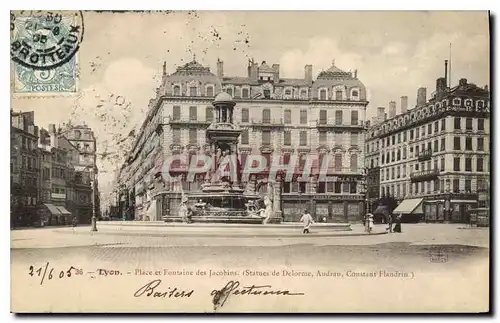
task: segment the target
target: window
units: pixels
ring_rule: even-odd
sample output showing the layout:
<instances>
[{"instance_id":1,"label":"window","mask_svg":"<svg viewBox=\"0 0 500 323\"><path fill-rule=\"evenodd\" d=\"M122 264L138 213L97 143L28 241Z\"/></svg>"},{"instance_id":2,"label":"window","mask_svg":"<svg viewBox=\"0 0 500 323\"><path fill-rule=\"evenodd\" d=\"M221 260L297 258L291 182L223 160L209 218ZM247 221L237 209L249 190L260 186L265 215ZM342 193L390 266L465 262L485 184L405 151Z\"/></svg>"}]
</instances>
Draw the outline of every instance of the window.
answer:
<instances>
[{"instance_id":1,"label":"window","mask_svg":"<svg viewBox=\"0 0 500 323\"><path fill-rule=\"evenodd\" d=\"M307 132L305 131L300 131L299 136L299 145L302 146L307 146Z\"/></svg>"},{"instance_id":2,"label":"window","mask_svg":"<svg viewBox=\"0 0 500 323\"><path fill-rule=\"evenodd\" d=\"M393 135L392 138L392 145L395 145L396 141L395 143L395 135Z\"/></svg>"},{"instance_id":3,"label":"window","mask_svg":"<svg viewBox=\"0 0 500 323\"><path fill-rule=\"evenodd\" d=\"M403 167L402 174L403 179L405 177L406 177L407 170L406 169L406 165L401 166Z\"/></svg>"},{"instance_id":4,"label":"window","mask_svg":"<svg viewBox=\"0 0 500 323\"><path fill-rule=\"evenodd\" d=\"M406 143L407 139L407 131L404 131L403 134L403 142Z\"/></svg>"},{"instance_id":5,"label":"window","mask_svg":"<svg viewBox=\"0 0 500 323\"><path fill-rule=\"evenodd\" d=\"M393 166L391 169L391 179L395 179L395 169Z\"/></svg>"},{"instance_id":6,"label":"window","mask_svg":"<svg viewBox=\"0 0 500 323\"><path fill-rule=\"evenodd\" d=\"M472 118L466 118L466 130L472 130Z\"/></svg>"},{"instance_id":7,"label":"window","mask_svg":"<svg viewBox=\"0 0 500 323\"><path fill-rule=\"evenodd\" d=\"M383 155L382 153L381 160L381 164L384 164L385 160L384 156L385 157L384 153Z\"/></svg>"},{"instance_id":8,"label":"window","mask_svg":"<svg viewBox=\"0 0 500 323\"><path fill-rule=\"evenodd\" d=\"M465 160L465 171L472 171L472 158L468 157L466 157Z\"/></svg>"},{"instance_id":9,"label":"window","mask_svg":"<svg viewBox=\"0 0 500 323\"><path fill-rule=\"evenodd\" d=\"M269 130L263 130L262 133L262 144L265 145L270 145L271 139L271 135Z\"/></svg>"},{"instance_id":10,"label":"window","mask_svg":"<svg viewBox=\"0 0 500 323\"><path fill-rule=\"evenodd\" d=\"M233 96L233 89L231 88L227 88L225 89L226 93L228 93L232 98Z\"/></svg>"},{"instance_id":11,"label":"window","mask_svg":"<svg viewBox=\"0 0 500 323\"><path fill-rule=\"evenodd\" d=\"M465 140L465 150L472 150L472 138L470 137L466 137Z\"/></svg>"},{"instance_id":12,"label":"window","mask_svg":"<svg viewBox=\"0 0 500 323\"><path fill-rule=\"evenodd\" d=\"M484 162L482 157L478 157L477 160L477 171L479 172L483 172L484 170Z\"/></svg>"},{"instance_id":13,"label":"window","mask_svg":"<svg viewBox=\"0 0 500 323\"><path fill-rule=\"evenodd\" d=\"M335 124L338 125L342 125L343 121L342 118L343 120L343 111L336 111L335 114Z\"/></svg>"},{"instance_id":14,"label":"window","mask_svg":"<svg viewBox=\"0 0 500 323\"><path fill-rule=\"evenodd\" d=\"M262 123L270 123L271 121L271 114L270 109L263 109L262 114Z\"/></svg>"},{"instance_id":15,"label":"window","mask_svg":"<svg viewBox=\"0 0 500 323\"><path fill-rule=\"evenodd\" d=\"M460 137L454 137L454 150L461 150L461 142Z\"/></svg>"},{"instance_id":16,"label":"window","mask_svg":"<svg viewBox=\"0 0 500 323\"><path fill-rule=\"evenodd\" d=\"M359 140L358 135L358 133L351 133L351 137L350 135L351 141L351 146L353 147L357 147L358 145Z\"/></svg>"},{"instance_id":17,"label":"window","mask_svg":"<svg viewBox=\"0 0 500 323\"><path fill-rule=\"evenodd\" d=\"M350 185L350 189L349 193L354 194L357 192L357 183L355 182L351 182Z\"/></svg>"},{"instance_id":18,"label":"window","mask_svg":"<svg viewBox=\"0 0 500 323\"><path fill-rule=\"evenodd\" d=\"M428 124L428 127L427 131L428 135L431 135L432 133L432 124Z\"/></svg>"},{"instance_id":19,"label":"window","mask_svg":"<svg viewBox=\"0 0 500 323\"><path fill-rule=\"evenodd\" d=\"M415 131L415 138L418 139L419 139L420 135L419 130L421 128L416 128Z\"/></svg>"},{"instance_id":20,"label":"window","mask_svg":"<svg viewBox=\"0 0 500 323\"><path fill-rule=\"evenodd\" d=\"M284 145L289 146L291 145L291 133L288 129L287 131L284 131Z\"/></svg>"},{"instance_id":21,"label":"window","mask_svg":"<svg viewBox=\"0 0 500 323\"><path fill-rule=\"evenodd\" d=\"M460 130L461 128L461 118L459 117L455 117L454 120L454 129L456 130Z\"/></svg>"},{"instance_id":22,"label":"window","mask_svg":"<svg viewBox=\"0 0 500 323\"><path fill-rule=\"evenodd\" d=\"M307 124L307 110L301 110L300 113L300 123L303 124Z\"/></svg>"},{"instance_id":23,"label":"window","mask_svg":"<svg viewBox=\"0 0 500 323\"><path fill-rule=\"evenodd\" d=\"M190 106L189 115L189 119L193 121L196 121L197 119L197 107L195 106Z\"/></svg>"},{"instance_id":24,"label":"window","mask_svg":"<svg viewBox=\"0 0 500 323\"><path fill-rule=\"evenodd\" d=\"M357 154L352 154L350 157L350 166L351 172L357 172L358 169L358 165Z\"/></svg>"},{"instance_id":25,"label":"window","mask_svg":"<svg viewBox=\"0 0 500 323\"><path fill-rule=\"evenodd\" d=\"M453 170L456 171L460 171L460 167L461 159L460 157L455 157L454 159L454 163Z\"/></svg>"},{"instance_id":26,"label":"window","mask_svg":"<svg viewBox=\"0 0 500 323\"><path fill-rule=\"evenodd\" d=\"M406 159L407 157L407 148L405 147L403 147L403 159Z\"/></svg>"},{"instance_id":27,"label":"window","mask_svg":"<svg viewBox=\"0 0 500 323\"><path fill-rule=\"evenodd\" d=\"M358 91L354 90L351 92L351 96L354 98L357 98L358 96Z\"/></svg>"},{"instance_id":28,"label":"window","mask_svg":"<svg viewBox=\"0 0 500 323\"><path fill-rule=\"evenodd\" d=\"M248 129L244 129L241 134L241 144L245 144L245 145L249 144L249 133Z\"/></svg>"},{"instance_id":29,"label":"window","mask_svg":"<svg viewBox=\"0 0 500 323\"><path fill-rule=\"evenodd\" d=\"M484 151L484 138L477 138L477 150L480 151Z\"/></svg>"},{"instance_id":30,"label":"window","mask_svg":"<svg viewBox=\"0 0 500 323\"><path fill-rule=\"evenodd\" d=\"M192 96L197 96L197 88L195 85L194 87L190 87L189 90L189 95Z\"/></svg>"},{"instance_id":31,"label":"window","mask_svg":"<svg viewBox=\"0 0 500 323\"><path fill-rule=\"evenodd\" d=\"M439 148L439 144L438 140L434 140L434 147L433 152L438 152Z\"/></svg>"},{"instance_id":32,"label":"window","mask_svg":"<svg viewBox=\"0 0 500 323\"><path fill-rule=\"evenodd\" d=\"M206 96L213 97L214 95L214 90L213 86L208 86L206 89Z\"/></svg>"},{"instance_id":33,"label":"window","mask_svg":"<svg viewBox=\"0 0 500 323\"><path fill-rule=\"evenodd\" d=\"M444 151L445 149L446 143L445 138L441 138L441 151Z\"/></svg>"},{"instance_id":34,"label":"window","mask_svg":"<svg viewBox=\"0 0 500 323\"><path fill-rule=\"evenodd\" d=\"M325 145L327 142L327 132L325 131L320 131L319 134L319 142L321 145Z\"/></svg>"},{"instance_id":35,"label":"window","mask_svg":"<svg viewBox=\"0 0 500 323\"><path fill-rule=\"evenodd\" d=\"M180 143L181 141L181 129L177 128L173 128L172 131L173 143Z\"/></svg>"},{"instance_id":36,"label":"window","mask_svg":"<svg viewBox=\"0 0 500 323\"><path fill-rule=\"evenodd\" d=\"M413 140L414 138L414 131L412 130L410 130L410 140Z\"/></svg>"},{"instance_id":37,"label":"window","mask_svg":"<svg viewBox=\"0 0 500 323\"><path fill-rule=\"evenodd\" d=\"M270 99L271 95L271 93L269 89L265 89L263 92L264 96L266 99Z\"/></svg>"},{"instance_id":38,"label":"window","mask_svg":"<svg viewBox=\"0 0 500 323\"><path fill-rule=\"evenodd\" d=\"M438 121L435 121L434 124L434 133L437 133L439 130L439 125Z\"/></svg>"},{"instance_id":39,"label":"window","mask_svg":"<svg viewBox=\"0 0 500 323\"><path fill-rule=\"evenodd\" d=\"M300 97L303 98L307 98L307 90L303 89L300 91Z\"/></svg>"},{"instance_id":40,"label":"window","mask_svg":"<svg viewBox=\"0 0 500 323\"><path fill-rule=\"evenodd\" d=\"M423 126L421 127L422 137L426 136L425 135L425 126Z\"/></svg>"},{"instance_id":41,"label":"window","mask_svg":"<svg viewBox=\"0 0 500 323\"><path fill-rule=\"evenodd\" d=\"M470 179L466 179L465 182L465 191L467 192L471 192L471 181Z\"/></svg>"},{"instance_id":42,"label":"window","mask_svg":"<svg viewBox=\"0 0 500 323\"><path fill-rule=\"evenodd\" d=\"M206 107L206 121L208 122L212 122L213 120L213 108L211 107Z\"/></svg>"},{"instance_id":43,"label":"window","mask_svg":"<svg viewBox=\"0 0 500 323\"><path fill-rule=\"evenodd\" d=\"M398 143L401 143L401 133L398 133L397 139L398 137Z\"/></svg>"},{"instance_id":44,"label":"window","mask_svg":"<svg viewBox=\"0 0 500 323\"><path fill-rule=\"evenodd\" d=\"M326 124L327 122L327 110L320 110L320 116L319 123L322 124Z\"/></svg>"},{"instance_id":45,"label":"window","mask_svg":"<svg viewBox=\"0 0 500 323\"><path fill-rule=\"evenodd\" d=\"M242 91L242 98L249 98L249 89L247 88L243 88Z\"/></svg>"},{"instance_id":46,"label":"window","mask_svg":"<svg viewBox=\"0 0 500 323\"><path fill-rule=\"evenodd\" d=\"M341 184L343 183L339 182L335 182L334 185L334 192L337 193L341 193Z\"/></svg>"},{"instance_id":47,"label":"window","mask_svg":"<svg viewBox=\"0 0 500 323\"><path fill-rule=\"evenodd\" d=\"M242 117L241 122L246 123L250 122L249 121L249 112L248 108L242 108Z\"/></svg>"},{"instance_id":48,"label":"window","mask_svg":"<svg viewBox=\"0 0 500 323\"><path fill-rule=\"evenodd\" d=\"M395 160L395 153L394 149L391 153L391 162L394 162Z\"/></svg>"},{"instance_id":49,"label":"window","mask_svg":"<svg viewBox=\"0 0 500 323\"><path fill-rule=\"evenodd\" d=\"M397 161L401 160L401 152L399 148L397 151Z\"/></svg>"},{"instance_id":50,"label":"window","mask_svg":"<svg viewBox=\"0 0 500 323\"><path fill-rule=\"evenodd\" d=\"M358 125L358 111L351 111L351 125Z\"/></svg>"},{"instance_id":51,"label":"window","mask_svg":"<svg viewBox=\"0 0 500 323\"><path fill-rule=\"evenodd\" d=\"M434 161L434 168L432 169L437 170L439 169L438 165L438 161L436 158Z\"/></svg>"},{"instance_id":52,"label":"window","mask_svg":"<svg viewBox=\"0 0 500 323\"><path fill-rule=\"evenodd\" d=\"M196 144L197 142L197 129L189 129L189 143L192 144Z\"/></svg>"},{"instance_id":53,"label":"window","mask_svg":"<svg viewBox=\"0 0 500 323\"><path fill-rule=\"evenodd\" d=\"M446 130L446 119L442 119L441 122L441 130L442 132Z\"/></svg>"},{"instance_id":54,"label":"window","mask_svg":"<svg viewBox=\"0 0 500 323\"><path fill-rule=\"evenodd\" d=\"M293 92L289 89L286 89L285 91L285 95L291 95L292 93Z\"/></svg>"},{"instance_id":55,"label":"window","mask_svg":"<svg viewBox=\"0 0 500 323\"><path fill-rule=\"evenodd\" d=\"M335 154L335 171L338 172L342 171L342 155L340 154Z\"/></svg>"},{"instance_id":56,"label":"window","mask_svg":"<svg viewBox=\"0 0 500 323\"><path fill-rule=\"evenodd\" d=\"M342 92L341 90L337 90L335 93L335 100L342 100L343 98Z\"/></svg>"},{"instance_id":57,"label":"window","mask_svg":"<svg viewBox=\"0 0 500 323\"><path fill-rule=\"evenodd\" d=\"M289 124L293 123L291 121L292 118L291 117L291 110L288 109L284 111L284 122L285 124Z\"/></svg>"},{"instance_id":58,"label":"window","mask_svg":"<svg viewBox=\"0 0 500 323\"><path fill-rule=\"evenodd\" d=\"M457 193L459 192L460 180L458 179L453 179L453 192Z\"/></svg>"},{"instance_id":59,"label":"window","mask_svg":"<svg viewBox=\"0 0 500 323\"><path fill-rule=\"evenodd\" d=\"M397 166L396 171L396 177L399 179L401 176L401 170L399 166Z\"/></svg>"},{"instance_id":60,"label":"window","mask_svg":"<svg viewBox=\"0 0 500 323\"><path fill-rule=\"evenodd\" d=\"M445 158L441 158L440 161L440 171L445 171Z\"/></svg>"},{"instance_id":61,"label":"window","mask_svg":"<svg viewBox=\"0 0 500 323\"><path fill-rule=\"evenodd\" d=\"M173 120L180 120L181 116L181 107L179 106L173 106Z\"/></svg>"},{"instance_id":62,"label":"window","mask_svg":"<svg viewBox=\"0 0 500 323\"><path fill-rule=\"evenodd\" d=\"M321 89L320 92L320 100L327 100L327 90L325 89Z\"/></svg>"},{"instance_id":63,"label":"window","mask_svg":"<svg viewBox=\"0 0 500 323\"><path fill-rule=\"evenodd\" d=\"M174 89L173 93L174 91L174 96L178 96L182 95L180 93L180 86L176 85L175 87L174 85Z\"/></svg>"},{"instance_id":64,"label":"window","mask_svg":"<svg viewBox=\"0 0 500 323\"><path fill-rule=\"evenodd\" d=\"M478 119L478 130L480 131L484 131L484 119Z\"/></svg>"}]
</instances>

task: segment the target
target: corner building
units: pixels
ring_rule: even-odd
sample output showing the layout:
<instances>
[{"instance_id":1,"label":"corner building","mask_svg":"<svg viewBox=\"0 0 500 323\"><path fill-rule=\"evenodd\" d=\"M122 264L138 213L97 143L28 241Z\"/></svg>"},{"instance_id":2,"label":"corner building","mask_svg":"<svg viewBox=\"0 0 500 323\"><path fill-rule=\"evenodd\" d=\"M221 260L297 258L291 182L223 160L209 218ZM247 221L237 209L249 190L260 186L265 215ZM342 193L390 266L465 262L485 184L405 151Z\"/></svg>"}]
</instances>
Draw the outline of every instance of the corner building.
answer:
<instances>
[{"instance_id":1,"label":"corner building","mask_svg":"<svg viewBox=\"0 0 500 323\"><path fill-rule=\"evenodd\" d=\"M313 81L311 65L305 65L304 78L281 78L278 64L269 65L265 62L259 64L249 60L246 77L225 76L222 60L217 62L217 75L194 60L168 75L164 64L162 85L158 88L156 97L150 100L148 113L136 138L131 151L119 173L120 213L128 219L159 220L166 216L177 212L181 191L192 192L199 190L203 181L202 175L193 182L168 182L161 179L161 163L170 155L183 154L187 156L185 161L172 164L171 173L175 176L186 176L190 155L204 152L210 154L209 147L205 136L206 130L214 118L212 102L217 93L224 91L231 95L236 103L233 119L242 129L238 145L238 157L243 165L250 154L262 154L271 166L274 158L280 158L280 164L289 164L291 155L299 155L299 165L306 155L313 155L313 162L310 179L307 183L295 180L302 172L297 171L292 181L280 183L281 211L285 221L297 221L307 203L316 218L331 221L345 221L357 219L364 213L364 138L366 127L366 90L356 73L343 71L333 64L330 68L319 73L317 78ZM268 168L252 177L244 184L249 195L259 194L264 196L271 187L268 182ZM321 182L318 174L321 162L329 154L328 175L335 180L328 182Z\"/></svg>"},{"instance_id":2,"label":"corner building","mask_svg":"<svg viewBox=\"0 0 500 323\"><path fill-rule=\"evenodd\" d=\"M447 87L446 78L439 78L436 82L436 89L427 103L422 97L425 92L420 89L416 107L404 113L378 123L368 130L366 143L367 157L367 168L380 170L380 197L390 195L401 201L413 199L423 199L424 220L430 222L468 222L468 210L477 207L478 192L488 188L490 166L490 95L487 87L482 88L470 83L465 79L460 79L459 84L451 88Z\"/></svg>"}]
</instances>

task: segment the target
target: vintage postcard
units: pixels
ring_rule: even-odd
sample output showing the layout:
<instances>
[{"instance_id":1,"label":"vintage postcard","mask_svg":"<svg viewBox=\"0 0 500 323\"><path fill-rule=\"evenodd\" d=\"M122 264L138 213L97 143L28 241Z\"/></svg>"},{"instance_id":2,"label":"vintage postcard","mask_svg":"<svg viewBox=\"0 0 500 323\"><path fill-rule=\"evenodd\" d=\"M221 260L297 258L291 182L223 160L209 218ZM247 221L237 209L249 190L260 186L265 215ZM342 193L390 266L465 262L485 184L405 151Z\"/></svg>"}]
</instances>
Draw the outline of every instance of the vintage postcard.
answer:
<instances>
[{"instance_id":1,"label":"vintage postcard","mask_svg":"<svg viewBox=\"0 0 500 323\"><path fill-rule=\"evenodd\" d=\"M490 312L490 95L490 41L488 12L420 11L409 12L261 11L24 11L10 12L11 93L10 202L11 242L11 311L15 313L393 313L481 313Z\"/></svg>"}]
</instances>

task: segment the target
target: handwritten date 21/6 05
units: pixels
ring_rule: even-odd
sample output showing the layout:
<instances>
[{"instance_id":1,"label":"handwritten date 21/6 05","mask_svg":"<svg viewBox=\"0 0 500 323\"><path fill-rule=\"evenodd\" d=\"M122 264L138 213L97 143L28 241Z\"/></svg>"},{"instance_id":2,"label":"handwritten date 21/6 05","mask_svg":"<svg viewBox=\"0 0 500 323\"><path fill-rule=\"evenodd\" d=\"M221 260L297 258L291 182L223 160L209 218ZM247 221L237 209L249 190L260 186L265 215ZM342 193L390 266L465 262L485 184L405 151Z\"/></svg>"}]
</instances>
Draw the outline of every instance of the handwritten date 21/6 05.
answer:
<instances>
[{"instance_id":1,"label":"handwritten date 21/6 05","mask_svg":"<svg viewBox=\"0 0 500 323\"><path fill-rule=\"evenodd\" d=\"M50 266L49 261L45 265L38 267L30 266L28 274L32 277L36 277L40 278L40 285L42 285L46 279L51 280L57 278L61 279L70 277L74 274L75 275L83 275L83 270L79 268L76 268L72 266L67 269L63 270L55 270L55 268Z\"/></svg>"}]
</instances>

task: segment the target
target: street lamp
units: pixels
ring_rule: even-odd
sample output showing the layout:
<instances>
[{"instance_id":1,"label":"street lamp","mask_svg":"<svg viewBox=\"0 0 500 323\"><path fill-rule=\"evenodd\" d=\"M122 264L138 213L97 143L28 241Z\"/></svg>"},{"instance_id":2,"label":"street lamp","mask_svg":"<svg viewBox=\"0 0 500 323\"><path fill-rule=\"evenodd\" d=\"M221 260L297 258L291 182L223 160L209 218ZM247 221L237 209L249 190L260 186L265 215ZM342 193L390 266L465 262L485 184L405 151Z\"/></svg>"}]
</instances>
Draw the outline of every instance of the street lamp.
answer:
<instances>
[{"instance_id":1,"label":"street lamp","mask_svg":"<svg viewBox=\"0 0 500 323\"><path fill-rule=\"evenodd\" d=\"M95 181L96 177L95 173L95 169L93 170L92 171L92 175L91 192L92 196L91 194L92 215L91 224L91 231L94 232L98 231L97 228L96 223L95 204Z\"/></svg>"},{"instance_id":2,"label":"street lamp","mask_svg":"<svg viewBox=\"0 0 500 323\"><path fill-rule=\"evenodd\" d=\"M445 208L445 220L451 222L451 195L450 184L450 180L448 177L446 180L446 189L447 195L446 193Z\"/></svg>"}]
</instances>

